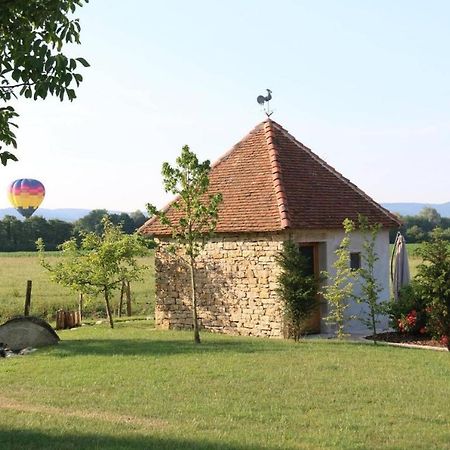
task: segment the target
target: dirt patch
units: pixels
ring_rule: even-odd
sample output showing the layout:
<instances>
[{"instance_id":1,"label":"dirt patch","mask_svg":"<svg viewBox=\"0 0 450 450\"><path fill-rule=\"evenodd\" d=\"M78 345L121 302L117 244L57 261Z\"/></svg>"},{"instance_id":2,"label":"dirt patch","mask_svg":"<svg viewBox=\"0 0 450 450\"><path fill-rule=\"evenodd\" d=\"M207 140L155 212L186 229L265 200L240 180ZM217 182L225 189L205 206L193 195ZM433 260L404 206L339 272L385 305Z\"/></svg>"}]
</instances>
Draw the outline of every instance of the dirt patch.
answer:
<instances>
[{"instance_id":1,"label":"dirt patch","mask_svg":"<svg viewBox=\"0 0 450 450\"><path fill-rule=\"evenodd\" d=\"M384 333L380 333L375 336L375 340L378 341L395 343L408 344L422 346L434 347L441 348L446 348L446 346L442 343L437 340L431 339L429 336L411 335L403 333L393 332L386 332ZM373 340L373 336L367 336L366 339Z\"/></svg>"},{"instance_id":2,"label":"dirt patch","mask_svg":"<svg viewBox=\"0 0 450 450\"><path fill-rule=\"evenodd\" d=\"M5 409L13 410L21 412L27 412L58 416L73 417L83 419L90 419L123 425L124 424L145 429L159 429L167 426L168 422L160 419L144 418L133 416L116 414L108 412L100 411L73 410L43 405L37 405L25 403L9 398L2 396L0 399L0 410Z\"/></svg>"}]
</instances>

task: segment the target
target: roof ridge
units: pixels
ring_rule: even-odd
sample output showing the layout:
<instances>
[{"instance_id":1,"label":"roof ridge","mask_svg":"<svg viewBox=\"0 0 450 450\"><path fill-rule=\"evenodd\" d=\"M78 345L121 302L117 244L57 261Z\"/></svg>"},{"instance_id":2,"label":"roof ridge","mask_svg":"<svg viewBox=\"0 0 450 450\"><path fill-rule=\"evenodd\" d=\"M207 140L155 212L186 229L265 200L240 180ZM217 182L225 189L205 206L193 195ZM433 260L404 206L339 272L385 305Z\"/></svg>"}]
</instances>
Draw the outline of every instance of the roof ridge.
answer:
<instances>
[{"instance_id":1,"label":"roof ridge","mask_svg":"<svg viewBox=\"0 0 450 450\"><path fill-rule=\"evenodd\" d=\"M272 121L269 119L264 122L264 132L267 144L271 168L273 182L279 213L280 213L281 227L283 229L291 227L291 223L286 193L284 187L282 169L279 159L278 151L274 142L274 135L272 127Z\"/></svg>"},{"instance_id":2,"label":"roof ridge","mask_svg":"<svg viewBox=\"0 0 450 450\"><path fill-rule=\"evenodd\" d=\"M400 225L399 219L387 209L383 207L363 191L356 185L327 163L310 149L306 146L300 142L285 129L280 125L276 122L272 121L273 125L277 128L289 139L305 151L317 162L340 179L352 189L362 196L385 214L392 220L393 220Z\"/></svg>"}]
</instances>

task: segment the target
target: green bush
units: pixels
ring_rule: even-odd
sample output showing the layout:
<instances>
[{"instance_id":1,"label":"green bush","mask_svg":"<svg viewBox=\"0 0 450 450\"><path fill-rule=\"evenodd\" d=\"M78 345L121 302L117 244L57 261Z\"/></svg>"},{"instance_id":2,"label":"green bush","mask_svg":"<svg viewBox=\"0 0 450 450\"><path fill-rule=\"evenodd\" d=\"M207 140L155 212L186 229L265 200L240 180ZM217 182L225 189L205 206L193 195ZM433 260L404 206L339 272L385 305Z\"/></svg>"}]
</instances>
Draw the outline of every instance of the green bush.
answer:
<instances>
[{"instance_id":1,"label":"green bush","mask_svg":"<svg viewBox=\"0 0 450 450\"><path fill-rule=\"evenodd\" d=\"M417 284L413 282L411 284L403 287L401 289L397 300L391 300L387 306L387 312L390 318L390 325L396 330L400 332L406 332L414 334L423 334L427 330L426 326L427 316L427 304L421 296Z\"/></svg>"},{"instance_id":2,"label":"green bush","mask_svg":"<svg viewBox=\"0 0 450 450\"><path fill-rule=\"evenodd\" d=\"M450 250L449 244L445 239L445 232L441 228L437 228L432 232L430 242L426 242L417 250L417 254L423 258L423 264L418 265L418 272L416 279L419 289L420 295L427 304L428 321L427 326L431 334L435 337L443 340L447 345L450 351Z\"/></svg>"},{"instance_id":3,"label":"green bush","mask_svg":"<svg viewBox=\"0 0 450 450\"><path fill-rule=\"evenodd\" d=\"M314 310L318 307L316 299L317 291L317 282L314 275L308 275L308 260L300 251L299 247L291 240L284 242L282 251L278 255L277 260L281 268L281 272L278 279L279 283L279 287L277 291L284 303L284 313L286 324L286 331L287 337L292 337L297 340L308 331L306 328L306 322L311 316Z\"/></svg>"}]
</instances>

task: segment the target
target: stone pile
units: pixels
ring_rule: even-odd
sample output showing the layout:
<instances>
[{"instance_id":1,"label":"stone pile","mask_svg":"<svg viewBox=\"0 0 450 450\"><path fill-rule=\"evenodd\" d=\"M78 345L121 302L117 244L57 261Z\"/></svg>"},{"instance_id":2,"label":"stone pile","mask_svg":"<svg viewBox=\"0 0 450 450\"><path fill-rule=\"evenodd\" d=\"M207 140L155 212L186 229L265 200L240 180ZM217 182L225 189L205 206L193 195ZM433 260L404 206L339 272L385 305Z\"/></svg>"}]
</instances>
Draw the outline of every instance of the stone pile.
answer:
<instances>
[{"instance_id":1,"label":"stone pile","mask_svg":"<svg viewBox=\"0 0 450 450\"><path fill-rule=\"evenodd\" d=\"M12 350L5 344L0 342L0 358L4 358L27 355L37 350L34 348L28 347L18 350Z\"/></svg>"}]
</instances>

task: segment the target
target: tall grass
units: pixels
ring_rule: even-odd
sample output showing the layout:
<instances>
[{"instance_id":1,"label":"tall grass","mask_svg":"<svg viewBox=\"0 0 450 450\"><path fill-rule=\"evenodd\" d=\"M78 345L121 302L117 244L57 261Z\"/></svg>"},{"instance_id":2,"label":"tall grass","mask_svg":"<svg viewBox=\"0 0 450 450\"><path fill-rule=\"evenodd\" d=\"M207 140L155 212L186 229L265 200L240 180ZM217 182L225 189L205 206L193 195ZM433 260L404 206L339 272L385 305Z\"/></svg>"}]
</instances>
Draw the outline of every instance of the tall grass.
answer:
<instances>
[{"instance_id":1,"label":"tall grass","mask_svg":"<svg viewBox=\"0 0 450 450\"><path fill-rule=\"evenodd\" d=\"M417 266L420 264L421 260L415 253L417 249L418 248L419 248L421 244L414 243L412 244L406 244L410 269L411 277L415 276L417 272ZM390 255L392 255L393 245L390 245Z\"/></svg>"},{"instance_id":2,"label":"tall grass","mask_svg":"<svg viewBox=\"0 0 450 450\"><path fill-rule=\"evenodd\" d=\"M0 319L4 320L13 316L22 314L27 280L33 280L32 303L32 314L51 320L54 316L56 311L61 308L76 309L78 300L77 294L50 281L48 274L40 265L36 253L26 252L18 252L14 253L0 253ZM147 258L141 258L142 262L151 267L144 275L144 281L132 283L133 315L154 316L154 257L153 253ZM100 318L105 316L104 305L101 298L87 299L85 311L87 315ZM415 276L417 266L421 259L414 255L415 249L421 244L407 244L411 271L411 275ZM48 258L50 262L59 257L58 252L48 252ZM113 301L113 307L117 311L119 292L117 292Z\"/></svg>"},{"instance_id":3,"label":"tall grass","mask_svg":"<svg viewBox=\"0 0 450 450\"><path fill-rule=\"evenodd\" d=\"M23 313L26 285L28 279L33 281L32 294L31 313L49 320L53 319L56 311L61 308L76 309L78 302L77 294L55 283L50 281L48 272L40 266L37 253L19 252L21 253L0 253L0 318L3 320ZM133 311L133 315L147 315L152 316L154 312L154 260L153 255L141 259L142 263L151 267L145 272L143 281L131 283ZM94 317L105 317L103 298L88 298L85 303L85 311L87 315ZM119 292L117 291L113 300L114 311L118 309ZM60 256L55 252L47 255L50 264Z\"/></svg>"}]
</instances>

